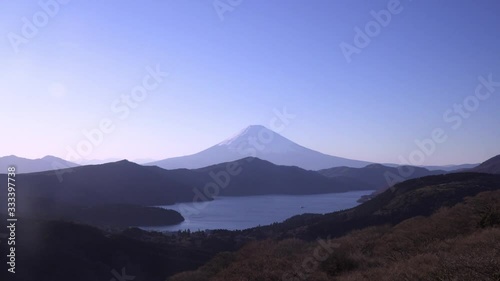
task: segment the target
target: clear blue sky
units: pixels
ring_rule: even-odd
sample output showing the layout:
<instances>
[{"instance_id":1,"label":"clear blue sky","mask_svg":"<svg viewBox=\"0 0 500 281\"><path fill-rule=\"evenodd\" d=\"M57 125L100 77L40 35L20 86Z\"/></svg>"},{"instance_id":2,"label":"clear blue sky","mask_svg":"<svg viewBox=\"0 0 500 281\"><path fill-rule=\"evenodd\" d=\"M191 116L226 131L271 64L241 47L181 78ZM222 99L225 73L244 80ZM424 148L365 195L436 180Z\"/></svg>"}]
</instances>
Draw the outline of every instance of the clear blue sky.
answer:
<instances>
[{"instance_id":1,"label":"clear blue sky","mask_svg":"<svg viewBox=\"0 0 500 281\"><path fill-rule=\"evenodd\" d=\"M43 9L37 1L0 1L0 94L2 99L0 156L14 154L30 158L53 155L65 158L67 147L75 147L84 137L81 130L97 128L104 117L112 120L116 130L105 135L102 143L94 147L87 158L163 158L194 153L219 142L251 124L267 125L273 116L273 109L285 107L296 116L281 134L304 146L332 155L377 162L399 162L398 155L406 157L416 149L415 139L428 138L435 128L442 128L449 138L424 160L426 165L479 162L500 153L500 87L454 130L457 121L445 122L443 114L473 94L478 84L478 77L492 75L494 81L500 81L500 1L400 1L400 13L392 15L390 22L348 63L339 46L342 41L354 45L355 27L363 29L373 18L369 11L387 9L388 1L254 1L244 0L220 19L211 0L175 1L82 1L74 0L60 7L33 36L18 44L16 53L12 44L12 34L23 36L23 16L32 22L34 16L43 21ZM141 83L147 72L145 67L157 65L170 75L123 119L110 109L113 102Z\"/></svg>"}]
</instances>

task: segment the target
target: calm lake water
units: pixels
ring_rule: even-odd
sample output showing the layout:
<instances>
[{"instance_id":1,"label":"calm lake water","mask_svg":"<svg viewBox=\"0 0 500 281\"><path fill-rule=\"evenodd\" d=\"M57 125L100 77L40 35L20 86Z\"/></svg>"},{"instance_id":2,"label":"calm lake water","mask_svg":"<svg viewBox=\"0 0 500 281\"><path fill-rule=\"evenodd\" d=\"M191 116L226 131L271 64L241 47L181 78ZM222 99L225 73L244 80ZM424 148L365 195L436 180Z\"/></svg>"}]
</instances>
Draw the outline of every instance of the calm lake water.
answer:
<instances>
[{"instance_id":1,"label":"calm lake water","mask_svg":"<svg viewBox=\"0 0 500 281\"><path fill-rule=\"evenodd\" d=\"M181 213L186 220L182 223L177 225L160 227L141 227L146 230L165 231L189 230L193 231L209 229L220 229L239 230L253 227L261 225L267 225L276 222L281 222L295 215L306 213L313 213L322 214L350 208L358 205L357 201L361 196L370 194L374 191L357 191L353 192L310 195L273 195L257 196L235 197L217 197L214 201L202 203L182 203L160 207L176 210Z\"/></svg>"}]
</instances>

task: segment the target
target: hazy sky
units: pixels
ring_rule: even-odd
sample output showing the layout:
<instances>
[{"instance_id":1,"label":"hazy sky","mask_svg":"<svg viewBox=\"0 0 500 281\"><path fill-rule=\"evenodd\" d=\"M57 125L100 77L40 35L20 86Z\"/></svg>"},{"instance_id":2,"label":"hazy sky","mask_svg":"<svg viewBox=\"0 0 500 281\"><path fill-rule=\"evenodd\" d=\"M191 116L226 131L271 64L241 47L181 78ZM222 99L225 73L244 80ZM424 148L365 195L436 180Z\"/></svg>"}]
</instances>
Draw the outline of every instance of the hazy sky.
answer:
<instances>
[{"instance_id":1,"label":"hazy sky","mask_svg":"<svg viewBox=\"0 0 500 281\"><path fill-rule=\"evenodd\" d=\"M221 0L216 3L219 15L212 0L174 1L70 1L66 4L44 1L0 1L0 54L1 136L0 156L13 154L30 158L53 155L65 158L69 147L74 149L86 139L82 131L102 127L109 130L87 154L86 158L163 158L194 153L217 143L251 124L268 125L274 114L272 110L285 108L296 116L280 134L302 145L328 154L367 161L399 163L399 156L406 158L419 148L414 141L431 137L434 129L441 128L448 138L425 158L425 164L441 164L479 162L500 153L500 86L494 82L487 86L479 86L480 99L474 96L480 76L500 82L500 1L418 1L402 0L399 4L388 1L277 1ZM138 100L126 103L120 97L140 93L143 82L150 90ZM374 18L370 11L387 10L389 5L392 11L380 13L383 25L370 23ZM358 49L347 60L340 46L342 42ZM356 29L369 29L368 42L358 39L355 43ZM169 72L169 77L157 76L158 83L148 75L159 67L159 72ZM469 103L461 114L453 105ZM382 16L391 13L390 21Z\"/></svg>"}]
</instances>

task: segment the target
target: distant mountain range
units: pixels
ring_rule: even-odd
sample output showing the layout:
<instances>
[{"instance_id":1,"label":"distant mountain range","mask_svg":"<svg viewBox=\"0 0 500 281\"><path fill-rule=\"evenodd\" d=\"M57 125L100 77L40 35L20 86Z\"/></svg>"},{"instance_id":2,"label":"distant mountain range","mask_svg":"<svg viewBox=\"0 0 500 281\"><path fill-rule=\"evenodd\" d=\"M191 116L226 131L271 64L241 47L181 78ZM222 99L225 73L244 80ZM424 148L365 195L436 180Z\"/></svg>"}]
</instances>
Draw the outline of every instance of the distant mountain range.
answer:
<instances>
[{"instance_id":1,"label":"distant mountain range","mask_svg":"<svg viewBox=\"0 0 500 281\"><path fill-rule=\"evenodd\" d=\"M246 128L234 136L223 141L209 148L195 154L156 161L149 159L134 159L132 162L148 166L156 166L166 169L196 169L233 161L247 157L257 158L268 161L277 165L296 166L306 170L312 170L316 171L338 167L363 168L373 163L334 156L315 151L300 145L263 126L253 125ZM117 158L101 159L83 159L74 163L52 156L46 156L40 159L27 159L12 155L10 156L0 157L0 168L6 171L7 166L15 165L19 173L30 173L76 167L80 165L95 165L116 162L122 159ZM436 170L448 172L453 171L464 171L475 167L479 164L463 164L459 165L433 166L421 167L430 170ZM388 167L399 167L395 164L382 164Z\"/></svg>"},{"instance_id":2,"label":"distant mountain range","mask_svg":"<svg viewBox=\"0 0 500 281\"><path fill-rule=\"evenodd\" d=\"M192 169L200 168L221 163L233 161L247 157L254 157L271 162L278 165L295 166L308 170L316 170L329 168L338 166L359 167L363 167L371 163L370 162L348 159L324 154L307 148L293 142L273 131L263 126L257 125L253 125L248 127L233 137L225 140L207 149L195 154L186 156L170 158L149 163L146 165L156 165L162 168L167 169L185 168Z\"/></svg>"},{"instance_id":3,"label":"distant mountain range","mask_svg":"<svg viewBox=\"0 0 500 281\"><path fill-rule=\"evenodd\" d=\"M443 171L431 171L424 168L406 166L398 167L390 167L378 164L372 164L362 168L337 167L316 171L307 170L294 166L277 165L258 158L249 157L238 160L197 169L181 169L167 170L154 166L142 166L125 160L106 164L82 166L59 170L57 174L51 171L23 174L16 176L16 184L23 187L17 190L17 198L27 204L21 204L20 213L35 213L39 216L51 217L58 216L75 218L94 224L118 221L117 214L129 214L126 210L136 208L138 213L150 213L156 218L149 223L159 223L167 221L179 221L178 214L161 212L151 209L141 209L141 207L175 204L173 203L212 200L214 196L243 196L277 194L302 195L341 192L360 190L378 190L366 199L367 200L396 183L409 179L447 173ZM484 162L468 172L500 173L500 155ZM92 215L100 210L108 210L116 215L105 216L95 219ZM6 182L6 174L0 174L0 182ZM410 174L403 177L401 171L406 172L411 169ZM132 215L121 215L127 217L132 219ZM51 158L43 158L50 163ZM139 217L132 221L140 222ZM0 202L0 207L6 202Z\"/></svg>"},{"instance_id":4,"label":"distant mountain range","mask_svg":"<svg viewBox=\"0 0 500 281\"><path fill-rule=\"evenodd\" d=\"M23 219L24 224L15 231L20 242L16 250L16 263L23 266L16 275L19 280L75 280L79 281L96 280L109 280L111 272L139 280L236 280L240 278L255 280L278 280L292 269L300 267L304 260L311 259L314 248L332 250L329 258L322 262L326 266L314 266L312 274L321 273L319 280L330 280L339 276L355 276L351 280L383 280L381 276L390 275L390 280L400 280L400 275L413 270L408 280L429 280L436 276L436 272L446 266L446 276L452 276L456 280L495 280L498 272L498 251L494 251L498 244L498 227L500 223L498 211L500 176L475 173L460 173L414 179L398 184L394 190L389 190L370 201L351 209L327 214L305 214L293 217L281 223L244 230L232 231L221 230L195 233L169 233L147 232L134 227L121 231L97 229L89 226L67 222ZM6 238L0 244L0 251L8 254L9 247ZM58 263L60 269L56 275L48 269ZM421 271L428 274L421 278L411 278ZM432 256L433 264L421 260ZM8 280L7 273L0 273L2 280ZM0 262L7 262L6 255L1 255ZM394 269L394 263L401 263L402 268ZM487 269L488 276L475 268ZM174 273L195 270L172 277ZM374 269L379 273L372 279ZM0 215L0 219L5 221L7 217ZM456 235L465 235L457 240ZM213 279L216 275L224 278Z\"/></svg>"},{"instance_id":5,"label":"distant mountain range","mask_svg":"<svg viewBox=\"0 0 500 281\"><path fill-rule=\"evenodd\" d=\"M18 181L24 188L18 191L18 196L52 199L58 202L83 205L114 204L133 204L145 206L163 205L192 201L196 194L209 194L201 197L205 200L211 200L212 195L238 196L276 194L314 194L363 190L383 190L399 182L409 179L447 173L441 170L431 171L425 168L404 166L398 167L390 167L378 164L371 164L363 168L337 167L315 171L306 170L295 166L277 165L262 159L251 157L196 169L181 169L167 170L153 166L142 166L125 160L106 164L81 166L53 157L31 160L12 156L0 158L7 162L12 163L17 161L17 165L24 165L23 171L29 170L47 169L56 162L73 168L62 169L57 173L49 171L18 175ZM474 169L465 170L471 172L500 173L500 155L486 161ZM409 169L413 169L409 175L404 175ZM238 173L231 175L230 168ZM214 192L214 186L219 188Z\"/></svg>"},{"instance_id":6,"label":"distant mountain range","mask_svg":"<svg viewBox=\"0 0 500 281\"><path fill-rule=\"evenodd\" d=\"M357 179L340 177L336 178L328 178L314 171L305 170L295 166L288 166L276 165L270 162L256 158L249 157L233 162L223 163L193 170L184 169L170 170L166 172L172 178L181 183L199 188L200 190L205 189L207 184L216 184L220 187L218 195L229 196L264 195L271 194L279 194L298 195L343 192L359 190L372 190L371 185L365 184ZM230 169L240 173L231 176L228 172L230 165L237 165L235 169Z\"/></svg>"},{"instance_id":7,"label":"distant mountain range","mask_svg":"<svg viewBox=\"0 0 500 281\"><path fill-rule=\"evenodd\" d=\"M446 170L429 170L425 168L409 166L389 167L377 164L373 164L361 169L342 167L333 168L319 171L323 175L332 177L339 176L349 177L377 185L376 191L374 193L362 197L358 202L364 202L373 198L387 189L395 183L403 182L408 179L420 178L426 176L464 172L486 173L493 174L500 174L500 154L478 165L466 164L452 166L460 169L450 171ZM408 176L402 177L406 171L410 169L412 169ZM393 181L392 184L388 184L387 178L389 175ZM477 166L473 168L466 168L464 167ZM398 171L404 171L401 173Z\"/></svg>"},{"instance_id":8,"label":"distant mountain range","mask_svg":"<svg viewBox=\"0 0 500 281\"><path fill-rule=\"evenodd\" d=\"M146 206L163 205L192 201L196 194L203 193L209 195L203 196L210 201L213 194L214 185L218 185L218 195L236 196L272 194L311 194L341 192L356 190L369 190L370 188L355 179L341 178L329 178L312 171L308 171L297 167L279 166L266 161L255 158L244 158L236 162L224 163L194 170L183 169L167 170L152 166L142 166L125 160L117 162L98 165L81 166L59 171L60 178L56 173L50 171L17 175L17 183L23 187L16 192L18 197L29 197L49 199L70 204L86 205L90 206L102 204L133 204ZM233 175L229 174L228 165L232 165L236 168L230 170ZM7 175L0 173L0 180ZM206 185L213 185L209 189ZM234 169L238 174L233 173Z\"/></svg>"},{"instance_id":9,"label":"distant mountain range","mask_svg":"<svg viewBox=\"0 0 500 281\"><path fill-rule=\"evenodd\" d=\"M19 216L43 219L62 219L76 221L101 226L118 226L125 227L133 225L166 225L179 223L185 219L176 211L148 207L148 206L171 204L180 201L189 201L194 196L191 188L177 182L166 175L167 171L157 167L146 167L126 161L100 165L92 165L62 169L57 172L49 171L16 175L16 202L23 202L15 207ZM7 183L7 174L0 174L0 198L7 198L7 187L2 185ZM7 200L0 200L0 214L7 209Z\"/></svg>"},{"instance_id":10,"label":"distant mountain range","mask_svg":"<svg viewBox=\"0 0 500 281\"><path fill-rule=\"evenodd\" d=\"M382 190L400 182L410 179L433 175L445 174L447 172L443 170L429 170L425 168L410 166L391 167L378 164L372 164L362 168L338 167L331 168L318 171L318 173L331 178L337 178L342 177L351 179L355 179L370 187L375 190Z\"/></svg>"},{"instance_id":11,"label":"distant mountain range","mask_svg":"<svg viewBox=\"0 0 500 281\"><path fill-rule=\"evenodd\" d=\"M82 165L96 165L117 162L125 159L121 158L108 158L106 159L82 159L78 161L76 161L77 164ZM143 165L141 164L149 163L155 161L155 159L145 158L139 158L137 159L133 159L129 161L139 164Z\"/></svg>"},{"instance_id":12,"label":"distant mountain range","mask_svg":"<svg viewBox=\"0 0 500 281\"><path fill-rule=\"evenodd\" d=\"M114 158L108 158L106 159L81 159L75 162L78 164L81 165L96 165L108 163L117 162L124 159Z\"/></svg>"},{"instance_id":13,"label":"distant mountain range","mask_svg":"<svg viewBox=\"0 0 500 281\"><path fill-rule=\"evenodd\" d=\"M207 201L218 195L233 196L241 196L275 194L291 194L298 195L343 192L355 190L370 190L369 186L353 178L328 178L314 171L310 171L292 166L279 166L257 158L245 158L234 162L224 163L194 170L183 169L167 170L154 166L142 166L125 160L108 164L83 166L60 170L56 173L49 171L16 175L16 184L23 187L17 190L16 195L17 200L24 203L19 206L18 213L26 216L46 219L63 218L98 225L151 225L177 223L183 219L178 213L159 210L148 206L168 205L180 202ZM1 198L7 198L7 188L1 188ZM0 183L7 183L6 174L0 174ZM7 201L0 201L0 209L5 210ZM149 214L141 216L137 214Z\"/></svg>"},{"instance_id":14,"label":"distant mountain range","mask_svg":"<svg viewBox=\"0 0 500 281\"><path fill-rule=\"evenodd\" d=\"M158 205L172 204L184 200L189 200L193 195L190 187L179 183L168 176L168 171L157 167L143 166L124 160L118 162L96 165L81 166L59 171L60 178L56 173L50 171L17 175L17 185L24 187L16 192L18 197L25 196L30 197L49 198L59 202L82 205L117 204Z\"/></svg>"},{"instance_id":15,"label":"distant mountain range","mask_svg":"<svg viewBox=\"0 0 500 281\"><path fill-rule=\"evenodd\" d=\"M40 159L28 159L11 155L10 156L0 157L0 173L6 173L8 167L15 166L17 174L24 173L29 173L46 171L70 168L79 166L78 164L74 163L52 156L46 156Z\"/></svg>"},{"instance_id":16,"label":"distant mountain range","mask_svg":"<svg viewBox=\"0 0 500 281\"><path fill-rule=\"evenodd\" d=\"M82 159L76 162L72 162L53 156L49 155L39 159L29 159L20 157L13 155L0 157L0 173L5 173L7 167L14 166L17 168L17 173L30 173L47 171L58 170L88 165L96 165L108 163L117 162L124 159L117 158L99 159ZM154 160L144 158L146 159L134 159L132 162L140 164L148 163Z\"/></svg>"},{"instance_id":17,"label":"distant mountain range","mask_svg":"<svg viewBox=\"0 0 500 281\"><path fill-rule=\"evenodd\" d=\"M477 163L475 164L465 164L453 165L433 166L424 166L421 168L425 168L432 171L436 170L440 170L448 172L452 171L456 171L468 169L471 169L478 166L479 164Z\"/></svg>"}]
</instances>

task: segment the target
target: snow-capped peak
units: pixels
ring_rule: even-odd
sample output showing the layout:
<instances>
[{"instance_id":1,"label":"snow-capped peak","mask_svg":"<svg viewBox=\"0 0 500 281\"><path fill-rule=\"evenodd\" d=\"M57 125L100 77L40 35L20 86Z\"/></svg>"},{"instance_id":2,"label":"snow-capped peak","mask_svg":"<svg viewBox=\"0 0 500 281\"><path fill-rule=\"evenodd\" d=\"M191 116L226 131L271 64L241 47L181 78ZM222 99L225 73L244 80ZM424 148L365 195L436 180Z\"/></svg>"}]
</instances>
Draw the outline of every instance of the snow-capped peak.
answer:
<instances>
[{"instance_id":1,"label":"snow-capped peak","mask_svg":"<svg viewBox=\"0 0 500 281\"><path fill-rule=\"evenodd\" d=\"M271 162L278 165L296 166L311 170L318 170L338 166L363 167L370 163L366 162L342 158L324 154L307 148L300 145L261 125L254 125L246 127L235 135L223 141L216 145L194 154L166 159L150 163L147 165L156 165L166 169L189 168L199 168L222 163L236 161L250 156Z\"/></svg>"},{"instance_id":2,"label":"snow-capped peak","mask_svg":"<svg viewBox=\"0 0 500 281\"><path fill-rule=\"evenodd\" d=\"M218 144L220 146L228 146L232 144L236 144L240 142L242 140L246 140L246 138L251 137L256 137L261 132L267 133L272 132L274 135L274 132L261 125L250 125L233 136L225 140Z\"/></svg>"},{"instance_id":3,"label":"snow-capped peak","mask_svg":"<svg viewBox=\"0 0 500 281\"><path fill-rule=\"evenodd\" d=\"M247 146L256 148L260 153L284 153L294 151L296 151L301 148L300 146L262 125L251 125L244 129L234 136L223 141L217 145L225 147L230 150L236 150L244 148Z\"/></svg>"}]
</instances>

